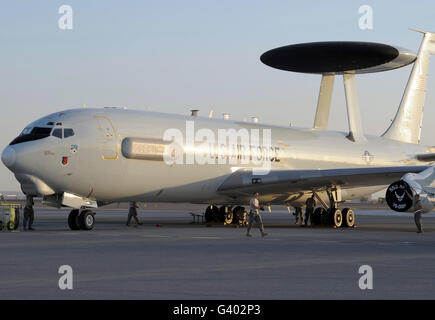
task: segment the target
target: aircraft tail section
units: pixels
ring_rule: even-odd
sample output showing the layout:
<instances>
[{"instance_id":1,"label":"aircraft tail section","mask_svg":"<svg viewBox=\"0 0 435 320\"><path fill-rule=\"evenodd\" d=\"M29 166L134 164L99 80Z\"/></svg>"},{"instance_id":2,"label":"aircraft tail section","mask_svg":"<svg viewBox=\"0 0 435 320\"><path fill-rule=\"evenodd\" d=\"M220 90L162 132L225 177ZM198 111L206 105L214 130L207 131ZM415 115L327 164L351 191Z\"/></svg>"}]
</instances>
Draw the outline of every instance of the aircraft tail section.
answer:
<instances>
[{"instance_id":1,"label":"aircraft tail section","mask_svg":"<svg viewBox=\"0 0 435 320\"><path fill-rule=\"evenodd\" d=\"M426 93L427 78L429 66L429 59L431 54L435 54L435 33L413 30L424 34L422 42L404 93L400 105L393 121L382 137L409 143L419 143L420 139L424 105Z\"/></svg>"}]
</instances>

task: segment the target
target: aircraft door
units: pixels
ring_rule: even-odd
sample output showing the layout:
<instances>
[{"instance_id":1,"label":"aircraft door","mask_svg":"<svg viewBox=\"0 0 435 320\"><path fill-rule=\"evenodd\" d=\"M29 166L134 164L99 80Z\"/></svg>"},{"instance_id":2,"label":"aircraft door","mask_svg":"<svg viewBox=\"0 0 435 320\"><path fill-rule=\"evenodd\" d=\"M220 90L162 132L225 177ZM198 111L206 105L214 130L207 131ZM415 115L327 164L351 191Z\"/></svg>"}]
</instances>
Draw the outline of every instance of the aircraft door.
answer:
<instances>
[{"instance_id":1,"label":"aircraft door","mask_svg":"<svg viewBox=\"0 0 435 320\"><path fill-rule=\"evenodd\" d=\"M94 116L98 123L98 128L100 133L101 143L101 151L103 159L110 160L115 160L118 158L117 143L117 138L116 131L110 119L105 116Z\"/></svg>"}]
</instances>

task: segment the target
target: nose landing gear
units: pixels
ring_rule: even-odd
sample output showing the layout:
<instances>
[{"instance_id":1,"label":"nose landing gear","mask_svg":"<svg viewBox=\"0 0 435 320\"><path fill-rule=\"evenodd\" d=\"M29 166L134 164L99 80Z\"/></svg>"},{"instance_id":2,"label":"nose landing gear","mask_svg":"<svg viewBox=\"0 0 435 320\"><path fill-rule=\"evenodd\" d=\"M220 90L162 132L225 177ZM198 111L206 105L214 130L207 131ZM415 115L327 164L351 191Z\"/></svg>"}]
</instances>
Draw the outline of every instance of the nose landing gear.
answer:
<instances>
[{"instance_id":1,"label":"nose landing gear","mask_svg":"<svg viewBox=\"0 0 435 320\"><path fill-rule=\"evenodd\" d=\"M95 215L91 210L85 209L80 212L78 209L73 209L70 213L68 217L68 224L71 230L92 230L94 226L95 222Z\"/></svg>"}]
</instances>

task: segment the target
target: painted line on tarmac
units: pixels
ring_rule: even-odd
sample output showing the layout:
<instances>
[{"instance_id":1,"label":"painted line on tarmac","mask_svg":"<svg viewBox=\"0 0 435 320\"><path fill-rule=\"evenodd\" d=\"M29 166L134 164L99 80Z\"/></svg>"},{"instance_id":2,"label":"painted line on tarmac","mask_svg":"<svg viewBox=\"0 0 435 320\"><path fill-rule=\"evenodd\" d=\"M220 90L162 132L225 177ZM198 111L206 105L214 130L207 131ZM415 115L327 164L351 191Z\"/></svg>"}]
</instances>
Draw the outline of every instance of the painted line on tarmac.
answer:
<instances>
[{"instance_id":1,"label":"painted line on tarmac","mask_svg":"<svg viewBox=\"0 0 435 320\"><path fill-rule=\"evenodd\" d=\"M221 237L217 237L207 236L209 237L205 236L198 236L196 237L190 237L193 239L224 239Z\"/></svg>"},{"instance_id":2,"label":"painted line on tarmac","mask_svg":"<svg viewBox=\"0 0 435 320\"><path fill-rule=\"evenodd\" d=\"M170 238L170 236L160 235L142 235L143 237L152 238Z\"/></svg>"}]
</instances>

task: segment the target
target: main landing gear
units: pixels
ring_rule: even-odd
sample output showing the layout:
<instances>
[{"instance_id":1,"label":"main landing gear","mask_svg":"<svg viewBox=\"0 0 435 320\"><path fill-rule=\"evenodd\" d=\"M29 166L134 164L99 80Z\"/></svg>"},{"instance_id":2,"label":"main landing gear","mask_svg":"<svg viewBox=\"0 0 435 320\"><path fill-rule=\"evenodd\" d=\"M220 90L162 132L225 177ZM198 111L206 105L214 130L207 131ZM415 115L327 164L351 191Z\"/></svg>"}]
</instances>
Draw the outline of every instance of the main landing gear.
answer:
<instances>
[{"instance_id":1,"label":"main landing gear","mask_svg":"<svg viewBox=\"0 0 435 320\"><path fill-rule=\"evenodd\" d=\"M95 222L95 215L91 210L85 209L80 212L78 209L73 209L70 213L68 217L68 224L71 230L92 230L94 226Z\"/></svg>"},{"instance_id":2,"label":"main landing gear","mask_svg":"<svg viewBox=\"0 0 435 320\"><path fill-rule=\"evenodd\" d=\"M247 213L244 207L238 206L233 208L229 206L223 206L219 207L215 205L209 205L205 211L205 220L207 224L214 223L221 223L225 225L231 225L229 224L238 225L246 225Z\"/></svg>"},{"instance_id":3,"label":"main landing gear","mask_svg":"<svg viewBox=\"0 0 435 320\"><path fill-rule=\"evenodd\" d=\"M322 206L315 209L311 217L311 225L326 225L336 227L334 228L347 227L351 228L355 227L355 216L353 210L349 208L345 208L341 210L338 207L338 205L341 201L341 193L339 189L331 189L327 191L330 203L329 206L315 193L314 194L315 197Z\"/></svg>"}]
</instances>

